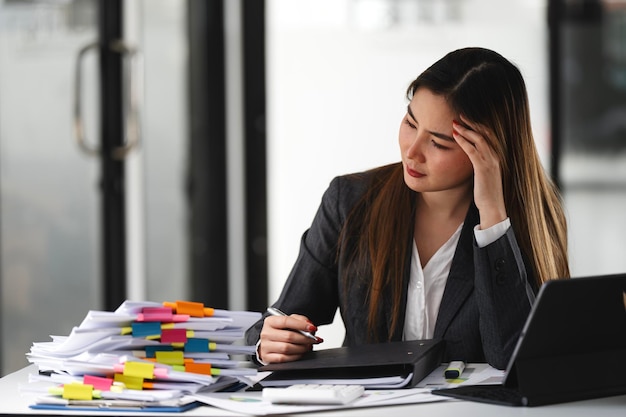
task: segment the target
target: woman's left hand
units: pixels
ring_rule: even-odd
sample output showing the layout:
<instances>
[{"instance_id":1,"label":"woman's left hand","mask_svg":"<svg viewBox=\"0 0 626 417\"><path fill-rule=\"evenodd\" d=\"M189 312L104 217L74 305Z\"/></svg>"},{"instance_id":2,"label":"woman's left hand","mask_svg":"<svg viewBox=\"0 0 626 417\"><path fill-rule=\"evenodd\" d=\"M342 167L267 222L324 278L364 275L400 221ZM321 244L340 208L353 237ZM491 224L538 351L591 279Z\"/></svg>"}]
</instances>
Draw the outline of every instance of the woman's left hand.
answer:
<instances>
[{"instance_id":1,"label":"woman's left hand","mask_svg":"<svg viewBox=\"0 0 626 417\"><path fill-rule=\"evenodd\" d=\"M461 123L453 120L453 137L469 158L474 168L474 200L480 214L480 228L484 230L506 219L507 215L504 200L501 169L499 159L496 153L489 143L497 141L492 130L471 121L460 115Z\"/></svg>"}]
</instances>

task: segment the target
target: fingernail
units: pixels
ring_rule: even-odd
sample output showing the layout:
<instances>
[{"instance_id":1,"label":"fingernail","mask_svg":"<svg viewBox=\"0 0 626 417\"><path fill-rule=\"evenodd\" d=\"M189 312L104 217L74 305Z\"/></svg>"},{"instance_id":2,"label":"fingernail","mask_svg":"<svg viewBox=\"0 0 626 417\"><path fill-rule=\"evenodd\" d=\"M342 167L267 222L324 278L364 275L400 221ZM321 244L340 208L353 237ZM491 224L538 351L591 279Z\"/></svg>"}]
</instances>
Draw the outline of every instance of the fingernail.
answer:
<instances>
[{"instance_id":1,"label":"fingernail","mask_svg":"<svg viewBox=\"0 0 626 417\"><path fill-rule=\"evenodd\" d=\"M307 326L307 331L312 332L317 331L317 327L311 324Z\"/></svg>"}]
</instances>

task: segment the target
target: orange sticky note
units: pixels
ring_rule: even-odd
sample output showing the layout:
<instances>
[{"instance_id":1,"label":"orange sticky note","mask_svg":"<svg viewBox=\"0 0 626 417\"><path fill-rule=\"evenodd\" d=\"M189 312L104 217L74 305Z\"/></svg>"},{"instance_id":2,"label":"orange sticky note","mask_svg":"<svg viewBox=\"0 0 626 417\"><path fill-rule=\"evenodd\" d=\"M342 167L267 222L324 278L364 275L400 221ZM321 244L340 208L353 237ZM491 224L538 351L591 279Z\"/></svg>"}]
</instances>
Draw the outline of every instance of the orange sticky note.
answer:
<instances>
[{"instance_id":1,"label":"orange sticky note","mask_svg":"<svg viewBox=\"0 0 626 417\"><path fill-rule=\"evenodd\" d=\"M215 313L213 308L205 307L203 303L198 302L184 301L178 300L174 303L170 302L164 302L163 304L164 306L173 308L177 314L188 315L194 317L200 317L211 316Z\"/></svg>"},{"instance_id":2,"label":"orange sticky note","mask_svg":"<svg viewBox=\"0 0 626 417\"><path fill-rule=\"evenodd\" d=\"M189 363L185 364L185 371L187 372L200 374L211 375L211 364L209 363Z\"/></svg>"},{"instance_id":3,"label":"orange sticky note","mask_svg":"<svg viewBox=\"0 0 626 417\"><path fill-rule=\"evenodd\" d=\"M178 314L187 314L193 317L204 317L204 305L198 302L182 301L176 301L176 310Z\"/></svg>"}]
</instances>

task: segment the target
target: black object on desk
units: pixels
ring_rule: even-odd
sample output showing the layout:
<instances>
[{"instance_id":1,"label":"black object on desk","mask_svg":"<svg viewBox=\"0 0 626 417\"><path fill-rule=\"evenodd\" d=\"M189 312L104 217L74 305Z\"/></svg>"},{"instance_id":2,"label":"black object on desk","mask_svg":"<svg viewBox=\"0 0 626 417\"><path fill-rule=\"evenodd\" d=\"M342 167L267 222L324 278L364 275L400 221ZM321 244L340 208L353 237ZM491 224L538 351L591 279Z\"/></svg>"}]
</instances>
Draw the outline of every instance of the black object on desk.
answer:
<instances>
[{"instance_id":1,"label":"black object on desk","mask_svg":"<svg viewBox=\"0 0 626 417\"><path fill-rule=\"evenodd\" d=\"M549 281L543 285L526 322L506 371L503 385L469 385L453 388L434 390L434 394L475 401L516 406L535 406L626 394L626 274L617 274Z\"/></svg>"},{"instance_id":2,"label":"black object on desk","mask_svg":"<svg viewBox=\"0 0 626 417\"><path fill-rule=\"evenodd\" d=\"M331 379L353 380L399 376L404 377L412 376L404 387L413 387L441 364L444 347L444 341L428 339L424 340L380 343L320 350L307 353L299 361L266 365L259 368L260 371L273 371L270 376L260 381L262 386L273 386L278 381L326 380Z\"/></svg>"}]
</instances>

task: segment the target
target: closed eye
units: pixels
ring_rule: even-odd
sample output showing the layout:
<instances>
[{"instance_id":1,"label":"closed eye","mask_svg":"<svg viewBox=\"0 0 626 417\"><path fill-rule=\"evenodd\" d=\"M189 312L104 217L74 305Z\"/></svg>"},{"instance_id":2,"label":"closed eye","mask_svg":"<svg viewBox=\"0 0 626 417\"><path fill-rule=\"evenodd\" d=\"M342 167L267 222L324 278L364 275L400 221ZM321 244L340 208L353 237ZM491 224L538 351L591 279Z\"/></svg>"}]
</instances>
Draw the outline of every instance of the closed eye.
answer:
<instances>
[{"instance_id":1,"label":"closed eye","mask_svg":"<svg viewBox=\"0 0 626 417\"><path fill-rule=\"evenodd\" d=\"M438 149L445 150L449 150L450 148L446 146L444 146L440 144L434 140L431 140L432 145L436 148Z\"/></svg>"}]
</instances>

